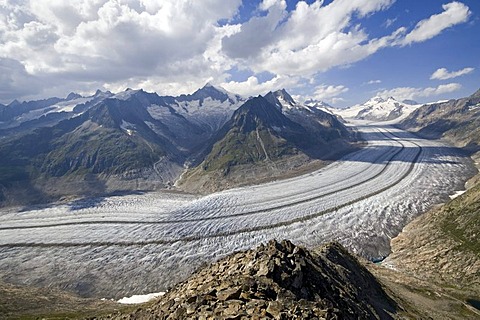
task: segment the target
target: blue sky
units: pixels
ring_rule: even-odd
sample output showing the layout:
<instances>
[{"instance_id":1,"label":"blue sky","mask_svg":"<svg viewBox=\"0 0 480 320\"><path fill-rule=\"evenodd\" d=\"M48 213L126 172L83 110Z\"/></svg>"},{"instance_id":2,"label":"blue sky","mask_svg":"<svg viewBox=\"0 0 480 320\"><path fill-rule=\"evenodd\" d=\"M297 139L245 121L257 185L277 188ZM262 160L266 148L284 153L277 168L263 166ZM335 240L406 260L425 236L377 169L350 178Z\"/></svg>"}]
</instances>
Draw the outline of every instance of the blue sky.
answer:
<instances>
[{"instance_id":1,"label":"blue sky","mask_svg":"<svg viewBox=\"0 0 480 320\"><path fill-rule=\"evenodd\" d=\"M117 92L129 87L171 95L192 92L209 81L236 93L248 96L285 88L298 100L317 99L342 107L364 102L374 95L393 96L399 100L408 99L425 102L468 96L479 89L480 51L480 4L478 0L447 1L379 0L288 1L282 0L243 1L239 0L79 0L75 3L67 0L2 0L0 6L0 103L7 103L14 99L25 100L67 95L72 90L86 95L99 89Z\"/></svg>"}]
</instances>

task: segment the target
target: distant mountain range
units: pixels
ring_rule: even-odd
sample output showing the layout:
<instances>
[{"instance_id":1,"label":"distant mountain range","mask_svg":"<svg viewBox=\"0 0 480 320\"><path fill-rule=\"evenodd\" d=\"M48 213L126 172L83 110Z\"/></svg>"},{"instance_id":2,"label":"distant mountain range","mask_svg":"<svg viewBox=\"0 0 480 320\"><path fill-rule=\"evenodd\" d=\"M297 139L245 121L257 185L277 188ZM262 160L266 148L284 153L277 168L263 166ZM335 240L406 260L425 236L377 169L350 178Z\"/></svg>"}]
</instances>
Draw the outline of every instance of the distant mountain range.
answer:
<instances>
[{"instance_id":1,"label":"distant mountain range","mask_svg":"<svg viewBox=\"0 0 480 320\"><path fill-rule=\"evenodd\" d=\"M401 102L392 97L386 99L378 96L372 98L363 104L353 106L349 108L341 110L335 110L334 112L344 118L352 118L361 120L382 121L386 121L404 118L419 107L420 105L413 101L405 101Z\"/></svg>"},{"instance_id":2,"label":"distant mountain range","mask_svg":"<svg viewBox=\"0 0 480 320\"><path fill-rule=\"evenodd\" d=\"M171 186L180 176L186 165L192 171L198 167L207 172L222 172L222 176L228 176L230 169L239 165L253 165L266 162L279 173L290 170L288 165L278 170L275 164L277 160L300 154L305 155L304 162L308 159L320 158L331 159L339 151L346 151L350 146L351 134L334 115L324 112L319 106L304 106L297 104L285 90L274 92L248 100L208 83L193 93L176 97L159 95L141 90L128 89L119 93L97 91L94 95L85 97L71 92L65 99L57 98L26 102L14 101L6 106L0 106L0 153L7 156L0 158L0 200L5 205L29 199L33 202L49 201L66 196L89 196L127 190L149 190ZM252 181L247 177L242 183Z\"/></svg>"}]
</instances>

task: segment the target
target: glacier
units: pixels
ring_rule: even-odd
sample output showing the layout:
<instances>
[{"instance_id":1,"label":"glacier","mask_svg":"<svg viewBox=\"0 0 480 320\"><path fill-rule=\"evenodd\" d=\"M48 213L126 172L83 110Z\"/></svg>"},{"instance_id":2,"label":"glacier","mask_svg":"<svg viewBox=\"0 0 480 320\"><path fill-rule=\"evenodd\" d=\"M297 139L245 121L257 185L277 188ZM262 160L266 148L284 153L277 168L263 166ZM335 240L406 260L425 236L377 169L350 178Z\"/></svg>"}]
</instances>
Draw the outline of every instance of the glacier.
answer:
<instances>
[{"instance_id":1,"label":"glacier","mask_svg":"<svg viewBox=\"0 0 480 320\"><path fill-rule=\"evenodd\" d=\"M250 248L270 239L289 239L304 246L311 247L335 239L354 252L369 259L377 259L387 256L390 251L390 239L398 234L407 223L436 204L447 201L453 190L458 190L475 171L472 160L454 148L440 141L426 140L391 126L358 121L356 128L368 143L365 147L319 170L293 178L233 189L202 196L167 191L80 200L41 207L3 209L0 213L0 276L2 281L39 286L52 286L73 291L83 296L116 298L164 291L174 284L186 278L201 265L238 250Z\"/></svg>"}]
</instances>

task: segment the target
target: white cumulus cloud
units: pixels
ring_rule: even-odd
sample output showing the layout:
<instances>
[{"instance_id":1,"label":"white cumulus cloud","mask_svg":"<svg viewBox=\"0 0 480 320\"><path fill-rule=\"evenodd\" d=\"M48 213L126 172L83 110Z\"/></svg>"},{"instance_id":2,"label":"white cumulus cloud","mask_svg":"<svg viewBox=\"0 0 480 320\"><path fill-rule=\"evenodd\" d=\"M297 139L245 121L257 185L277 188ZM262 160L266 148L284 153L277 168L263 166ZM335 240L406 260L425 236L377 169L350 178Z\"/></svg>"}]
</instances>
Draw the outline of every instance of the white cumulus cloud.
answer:
<instances>
[{"instance_id":1,"label":"white cumulus cloud","mask_svg":"<svg viewBox=\"0 0 480 320\"><path fill-rule=\"evenodd\" d=\"M442 6L444 10L442 13L433 15L429 18L418 22L414 29L409 33L405 37L401 42L402 45L406 45L417 42L423 42L436 36L446 29L460 23L463 23L467 21L471 13L468 6L460 2L455 1Z\"/></svg>"},{"instance_id":2,"label":"white cumulus cloud","mask_svg":"<svg viewBox=\"0 0 480 320\"><path fill-rule=\"evenodd\" d=\"M262 95L270 91L275 91L281 88L288 88L295 87L299 85L299 77L283 77L278 75L267 81L260 82L256 76L250 76L247 80L238 82L236 81L232 81L221 83L221 86L227 90L245 96L245 97L258 95Z\"/></svg>"},{"instance_id":3,"label":"white cumulus cloud","mask_svg":"<svg viewBox=\"0 0 480 320\"><path fill-rule=\"evenodd\" d=\"M246 95L254 95L283 87L292 88L307 84L309 95L321 95L340 90L337 86L315 86L317 75L333 68L351 65L368 57L385 48L412 44L430 39L449 27L467 21L471 10L465 5L456 1L445 4L442 12L421 21L409 32L407 27L400 27L394 31L378 30L373 37L364 22L370 16L390 9L396 0L372 0L298 1L294 8L287 8L286 0L262 0L249 14L240 10L247 0L161 0L34 0L0 1L0 60L4 74L0 76L0 101L5 101L14 96L18 98L65 94L73 90L86 92L101 88L116 91L128 87L145 89L163 94L174 94L193 91L208 81L224 85L229 90ZM253 76L244 81L229 81L236 70L245 70ZM260 82L260 75L266 72L273 75L271 80ZM394 20L387 20L386 25L390 25Z\"/></svg>"},{"instance_id":4,"label":"white cumulus cloud","mask_svg":"<svg viewBox=\"0 0 480 320\"><path fill-rule=\"evenodd\" d=\"M449 72L446 68L440 68L435 71L431 76L430 79L435 80L433 79L440 80L445 80L454 78L462 76L473 72L475 69L471 67L466 67L466 68L456 71Z\"/></svg>"},{"instance_id":5,"label":"white cumulus cloud","mask_svg":"<svg viewBox=\"0 0 480 320\"><path fill-rule=\"evenodd\" d=\"M461 89L461 85L458 83L448 83L450 84L445 84L434 87L421 88L409 87L400 87L388 90L384 90L377 93L377 95L386 98L391 96L399 100L415 100L421 98L426 98L436 96L447 93L450 93Z\"/></svg>"},{"instance_id":6,"label":"white cumulus cloud","mask_svg":"<svg viewBox=\"0 0 480 320\"><path fill-rule=\"evenodd\" d=\"M195 1L183 0L164 0L160 1L144 0L26 0L22 1L6 1L0 5L0 58L9 59L22 67L26 72L15 73L17 78L24 74L25 81L38 78L43 84L45 93L54 87L64 89L68 82L70 90L122 87L133 84L135 88L144 83L167 84L194 81L200 86L209 78L223 79L231 64L219 53L222 37L229 34L228 30L234 30L235 26L219 26L218 21L223 19L228 20L235 16L242 0L225 1L221 0ZM38 93L39 86L31 90L30 95ZM8 99L7 95L1 95L0 100ZM0 87L5 87L8 83L0 83Z\"/></svg>"},{"instance_id":7,"label":"white cumulus cloud","mask_svg":"<svg viewBox=\"0 0 480 320\"><path fill-rule=\"evenodd\" d=\"M370 39L369 35L357 24L352 24L353 16L363 17L388 8L393 4L393 0L338 0L324 6L322 1L316 1L311 4L301 1L297 3L295 10L288 13L282 1L264 1L261 6L268 9L268 14L263 16L256 16L242 25L239 32L223 40L223 51L230 57L242 65L250 68L257 73L266 71L283 76L298 76L307 77L334 67L348 64L361 60L382 48L391 45L399 36L398 32L383 37Z\"/></svg>"},{"instance_id":8,"label":"white cumulus cloud","mask_svg":"<svg viewBox=\"0 0 480 320\"><path fill-rule=\"evenodd\" d=\"M314 97L317 100L330 100L331 102L332 98L334 98L348 91L350 89L342 85L336 85L338 86L330 85L320 85L315 88Z\"/></svg>"}]
</instances>

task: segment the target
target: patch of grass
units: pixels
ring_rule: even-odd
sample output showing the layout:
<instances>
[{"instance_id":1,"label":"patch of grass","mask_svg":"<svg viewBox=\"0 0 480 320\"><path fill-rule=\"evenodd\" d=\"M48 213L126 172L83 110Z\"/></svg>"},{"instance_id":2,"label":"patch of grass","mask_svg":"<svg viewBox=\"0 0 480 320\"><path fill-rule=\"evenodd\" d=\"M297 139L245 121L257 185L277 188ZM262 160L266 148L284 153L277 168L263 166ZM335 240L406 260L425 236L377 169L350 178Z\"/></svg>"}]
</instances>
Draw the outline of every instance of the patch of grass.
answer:
<instances>
[{"instance_id":1,"label":"patch of grass","mask_svg":"<svg viewBox=\"0 0 480 320\"><path fill-rule=\"evenodd\" d=\"M284 140L273 135L266 129L259 129L258 134L262 142L259 141L256 130L245 133L235 128L227 133L225 137L214 145L212 151L203 163L203 169L208 172L220 170L228 173L230 167L235 165L250 164L266 160L265 150L267 152L269 159L274 161L284 155L294 153L294 148Z\"/></svg>"},{"instance_id":2,"label":"patch of grass","mask_svg":"<svg viewBox=\"0 0 480 320\"><path fill-rule=\"evenodd\" d=\"M468 192L445 205L442 209L444 212L443 218L441 224L441 230L450 236L459 243L458 248L460 251L467 250L475 254L480 256L480 243L479 239L480 231L480 185L477 186L469 190Z\"/></svg>"}]
</instances>

